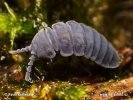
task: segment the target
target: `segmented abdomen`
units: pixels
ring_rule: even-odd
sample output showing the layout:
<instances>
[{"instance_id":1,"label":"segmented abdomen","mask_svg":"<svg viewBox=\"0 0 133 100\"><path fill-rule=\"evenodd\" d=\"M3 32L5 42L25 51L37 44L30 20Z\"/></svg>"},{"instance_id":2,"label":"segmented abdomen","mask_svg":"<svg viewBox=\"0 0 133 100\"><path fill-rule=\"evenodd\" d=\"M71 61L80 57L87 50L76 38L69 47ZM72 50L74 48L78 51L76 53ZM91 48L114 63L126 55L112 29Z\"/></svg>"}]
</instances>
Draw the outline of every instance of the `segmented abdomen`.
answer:
<instances>
[{"instance_id":1,"label":"segmented abdomen","mask_svg":"<svg viewBox=\"0 0 133 100\"><path fill-rule=\"evenodd\" d=\"M52 25L52 28L49 27L47 28L43 31L43 34L48 34L44 36L46 36L48 35L50 40L47 39L47 42L45 39L45 43L46 42L44 46L47 54L50 50L51 53L55 51L52 50L58 51L59 50L62 56L70 56L73 54L76 56L84 56L88 59L90 59L100 65L107 68L114 68L118 66L119 64L120 59L116 51L112 45L108 42L102 34L100 34L94 29L82 23L78 23L74 21L67 21L66 23L60 22L56 23ZM54 54L54 56L52 55L51 54L51 58L54 57L56 53L52 53ZM45 46L47 43L47 49ZM51 49L51 46L52 46L53 49ZM39 43L38 44L39 46Z\"/></svg>"}]
</instances>

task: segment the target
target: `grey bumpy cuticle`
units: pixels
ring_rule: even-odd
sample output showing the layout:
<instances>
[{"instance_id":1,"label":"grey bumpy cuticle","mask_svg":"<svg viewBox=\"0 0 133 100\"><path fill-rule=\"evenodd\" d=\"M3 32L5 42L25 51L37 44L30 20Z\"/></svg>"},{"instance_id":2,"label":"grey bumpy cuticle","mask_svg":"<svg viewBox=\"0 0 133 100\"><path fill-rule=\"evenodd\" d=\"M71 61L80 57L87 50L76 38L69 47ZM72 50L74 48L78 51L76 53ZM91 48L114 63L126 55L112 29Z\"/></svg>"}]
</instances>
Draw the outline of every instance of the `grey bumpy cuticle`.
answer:
<instances>
[{"instance_id":1,"label":"grey bumpy cuticle","mask_svg":"<svg viewBox=\"0 0 133 100\"><path fill-rule=\"evenodd\" d=\"M66 23L62 22L59 22L52 25L52 28L49 27L45 29L41 29L34 37L31 43L31 45L21 49L10 51L11 54L15 54L25 52L31 52L30 63L29 61L25 79L28 81L29 81L30 77L30 73L34 62L36 57L41 58L48 58L50 59L55 57L56 55L56 51L60 51L60 54L65 57L70 56L73 54L76 56L83 56L88 59L90 59L103 67L108 68L116 68L119 66L120 58L117 53L117 52L110 42L109 43L103 35L98 32L93 28L82 23L79 23L75 21L71 20L72 21L67 21Z\"/></svg>"}]
</instances>

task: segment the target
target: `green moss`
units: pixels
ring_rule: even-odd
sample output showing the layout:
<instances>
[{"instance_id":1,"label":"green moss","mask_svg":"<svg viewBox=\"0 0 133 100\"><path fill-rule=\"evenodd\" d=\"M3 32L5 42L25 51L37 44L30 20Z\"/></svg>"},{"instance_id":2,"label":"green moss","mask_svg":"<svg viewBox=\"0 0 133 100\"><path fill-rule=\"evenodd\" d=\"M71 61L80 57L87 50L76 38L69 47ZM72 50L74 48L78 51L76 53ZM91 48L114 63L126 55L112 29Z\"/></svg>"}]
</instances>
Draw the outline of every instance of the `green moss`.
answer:
<instances>
[{"instance_id":1,"label":"green moss","mask_svg":"<svg viewBox=\"0 0 133 100\"><path fill-rule=\"evenodd\" d=\"M71 84L72 83L62 83L58 85L55 89L55 94L54 98L56 98L60 100L64 99L67 100L78 100L78 99L86 96L85 88L83 86Z\"/></svg>"}]
</instances>

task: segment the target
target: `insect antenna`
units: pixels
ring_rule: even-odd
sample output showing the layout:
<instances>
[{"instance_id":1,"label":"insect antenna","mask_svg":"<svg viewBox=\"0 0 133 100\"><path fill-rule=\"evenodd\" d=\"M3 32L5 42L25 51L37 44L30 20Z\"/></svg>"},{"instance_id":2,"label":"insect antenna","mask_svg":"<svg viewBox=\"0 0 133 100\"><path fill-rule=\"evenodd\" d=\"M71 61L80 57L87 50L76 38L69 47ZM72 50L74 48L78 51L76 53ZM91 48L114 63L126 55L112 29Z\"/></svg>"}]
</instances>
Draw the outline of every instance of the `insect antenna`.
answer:
<instances>
[{"instance_id":1,"label":"insect antenna","mask_svg":"<svg viewBox=\"0 0 133 100\"><path fill-rule=\"evenodd\" d=\"M30 74L32 70L32 67L36 57L34 54L33 55L31 51L31 57L29 58L30 60L28 64L27 71L25 75L25 80L27 81L31 81Z\"/></svg>"},{"instance_id":2,"label":"insect antenna","mask_svg":"<svg viewBox=\"0 0 133 100\"><path fill-rule=\"evenodd\" d=\"M31 46L25 46L27 47L15 50L9 51L10 54L19 54L20 53L27 52L31 51Z\"/></svg>"}]
</instances>

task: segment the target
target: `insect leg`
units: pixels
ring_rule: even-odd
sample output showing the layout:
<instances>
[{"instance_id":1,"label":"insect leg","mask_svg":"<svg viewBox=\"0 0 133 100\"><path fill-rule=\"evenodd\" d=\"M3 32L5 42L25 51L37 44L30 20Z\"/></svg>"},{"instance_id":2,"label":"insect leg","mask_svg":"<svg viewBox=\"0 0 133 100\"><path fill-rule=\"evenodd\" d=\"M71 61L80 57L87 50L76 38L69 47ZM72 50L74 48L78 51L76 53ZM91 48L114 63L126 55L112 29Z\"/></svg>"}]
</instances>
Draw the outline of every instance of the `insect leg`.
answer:
<instances>
[{"instance_id":1,"label":"insect leg","mask_svg":"<svg viewBox=\"0 0 133 100\"><path fill-rule=\"evenodd\" d=\"M29 58L30 60L28 64L27 71L25 75L25 80L27 81L31 81L30 74L32 70L32 67L36 57L34 53L31 52L31 57Z\"/></svg>"},{"instance_id":2,"label":"insect leg","mask_svg":"<svg viewBox=\"0 0 133 100\"><path fill-rule=\"evenodd\" d=\"M25 52L29 52L31 50L31 46L27 46L27 47L15 50L9 51L9 53L13 54L17 54Z\"/></svg>"}]
</instances>

